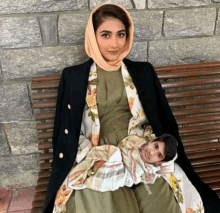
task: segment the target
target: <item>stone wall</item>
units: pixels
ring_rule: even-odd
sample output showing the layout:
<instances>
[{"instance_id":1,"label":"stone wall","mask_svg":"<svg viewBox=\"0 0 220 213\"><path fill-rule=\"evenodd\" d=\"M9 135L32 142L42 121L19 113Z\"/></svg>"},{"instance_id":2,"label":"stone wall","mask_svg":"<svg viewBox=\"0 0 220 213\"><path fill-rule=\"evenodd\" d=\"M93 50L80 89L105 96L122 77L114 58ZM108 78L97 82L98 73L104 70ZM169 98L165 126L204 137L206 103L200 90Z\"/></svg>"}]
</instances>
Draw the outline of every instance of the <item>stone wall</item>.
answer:
<instances>
[{"instance_id":1,"label":"stone wall","mask_svg":"<svg viewBox=\"0 0 220 213\"><path fill-rule=\"evenodd\" d=\"M130 11L135 23L134 45L129 57L134 60L149 61L155 66L173 64L196 63L208 61L220 61L220 29L219 12L220 0L112 0L17 0L5 0L0 2L0 172L0 187L11 185L17 187L32 186L36 185L38 169L38 157L36 124L33 118L30 95L30 81L33 76L46 75L60 73L64 67L80 63L87 59L83 46L84 40L84 31L90 10L100 3L114 3L122 5Z\"/></svg>"}]
</instances>

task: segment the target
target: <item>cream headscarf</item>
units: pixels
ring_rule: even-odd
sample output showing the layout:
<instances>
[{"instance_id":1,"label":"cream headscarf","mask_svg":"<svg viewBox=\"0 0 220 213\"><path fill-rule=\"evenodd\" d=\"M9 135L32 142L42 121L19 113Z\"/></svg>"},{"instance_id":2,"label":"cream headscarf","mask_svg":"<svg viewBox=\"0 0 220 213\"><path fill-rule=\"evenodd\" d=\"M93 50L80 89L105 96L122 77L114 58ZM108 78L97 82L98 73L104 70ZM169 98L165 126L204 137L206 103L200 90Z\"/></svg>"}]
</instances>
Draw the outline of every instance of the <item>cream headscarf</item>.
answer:
<instances>
[{"instance_id":1,"label":"cream headscarf","mask_svg":"<svg viewBox=\"0 0 220 213\"><path fill-rule=\"evenodd\" d=\"M129 22L130 25L129 30L129 36L127 39L124 50L117 60L109 62L106 61L103 57L99 49L96 38L93 25L92 18L93 15L95 11L96 11L105 4L97 6L92 12L91 12L86 29L85 36L85 49L88 56L92 58L99 67L107 71L109 71L118 70L121 66L121 62L128 54L132 46L134 30L134 25L131 17L127 10L126 10L122 7L115 5L123 9L127 15Z\"/></svg>"}]
</instances>

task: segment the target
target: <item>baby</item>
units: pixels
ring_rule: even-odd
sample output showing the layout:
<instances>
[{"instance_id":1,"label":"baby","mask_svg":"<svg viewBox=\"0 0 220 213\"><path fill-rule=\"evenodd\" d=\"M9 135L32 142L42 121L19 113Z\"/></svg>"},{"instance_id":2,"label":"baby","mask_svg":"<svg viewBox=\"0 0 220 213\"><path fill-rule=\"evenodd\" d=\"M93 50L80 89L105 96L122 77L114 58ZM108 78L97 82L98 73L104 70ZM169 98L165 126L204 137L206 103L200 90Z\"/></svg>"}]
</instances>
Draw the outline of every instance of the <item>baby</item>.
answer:
<instances>
[{"instance_id":1,"label":"baby","mask_svg":"<svg viewBox=\"0 0 220 213\"><path fill-rule=\"evenodd\" d=\"M130 148L130 149L136 145L137 147L139 143L143 141L144 143L139 149L140 150L140 154L141 160L145 163L159 165L163 163L171 160L175 157L177 150L177 142L175 138L171 135L167 134L164 134L148 142L146 142L149 138L149 135L144 138L137 138L137 142L132 140L132 144L134 142ZM101 160L100 161L96 161L92 169L94 175L94 173L106 162L102 160ZM126 142L132 139L130 138L135 136L129 136L120 143L119 144L119 148L122 148L121 149L126 147ZM145 138L145 142L144 141Z\"/></svg>"},{"instance_id":2,"label":"baby","mask_svg":"<svg viewBox=\"0 0 220 213\"><path fill-rule=\"evenodd\" d=\"M149 132L144 138L134 135L129 136L125 138L119 143L117 147L110 145L105 145L93 147L89 152L84 160L75 166L71 171L68 178L68 186L73 189L77 190L85 188L88 188L99 191L112 191L124 186L132 186L133 184L137 184L141 182L153 184L161 170L160 165L165 162L172 160L176 156L177 148L177 143L175 138L171 135L165 134L155 138L155 135Z\"/></svg>"}]
</instances>

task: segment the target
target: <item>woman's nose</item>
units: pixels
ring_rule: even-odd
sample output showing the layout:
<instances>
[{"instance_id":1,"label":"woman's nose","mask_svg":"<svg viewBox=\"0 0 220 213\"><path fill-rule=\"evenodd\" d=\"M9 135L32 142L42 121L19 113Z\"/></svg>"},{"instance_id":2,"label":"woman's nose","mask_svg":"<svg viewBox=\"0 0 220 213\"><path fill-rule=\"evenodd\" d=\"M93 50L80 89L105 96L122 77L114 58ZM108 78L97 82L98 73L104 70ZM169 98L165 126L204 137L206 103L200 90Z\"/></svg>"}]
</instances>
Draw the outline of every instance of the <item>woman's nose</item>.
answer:
<instances>
[{"instance_id":1,"label":"woman's nose","mask_svg":"<svg viewBox=\"0 0 220 213\"><path fill-rule=\"evenodd\" d=\"M118 47L118 42L116 37L112 37L110 44L111 47L116 48Z\"/></svg>"}]
</instances>

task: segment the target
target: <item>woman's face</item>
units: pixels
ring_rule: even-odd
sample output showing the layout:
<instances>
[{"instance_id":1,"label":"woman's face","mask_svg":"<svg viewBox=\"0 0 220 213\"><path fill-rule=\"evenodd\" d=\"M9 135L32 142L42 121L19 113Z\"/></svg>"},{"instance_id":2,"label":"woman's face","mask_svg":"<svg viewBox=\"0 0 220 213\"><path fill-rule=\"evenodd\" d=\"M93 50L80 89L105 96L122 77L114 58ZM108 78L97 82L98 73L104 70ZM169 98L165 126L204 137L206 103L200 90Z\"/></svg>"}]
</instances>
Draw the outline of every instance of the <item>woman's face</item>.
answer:
<instances>
[{"instance_id":1,"label":"woman's face","mask_svg":"<svg viewBox=\"0 0 220 213\"><path fill-rule=\"evenodd\" d=\"M96 32L96 37L99 48L102 55L106 61L113 61L118 59L118 58L124 50L124 49L126 42L126 32L124 24L118 19L112 18L106 18L103 23L99 26Z\"/></svg>"}]
</instances>

